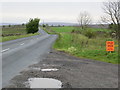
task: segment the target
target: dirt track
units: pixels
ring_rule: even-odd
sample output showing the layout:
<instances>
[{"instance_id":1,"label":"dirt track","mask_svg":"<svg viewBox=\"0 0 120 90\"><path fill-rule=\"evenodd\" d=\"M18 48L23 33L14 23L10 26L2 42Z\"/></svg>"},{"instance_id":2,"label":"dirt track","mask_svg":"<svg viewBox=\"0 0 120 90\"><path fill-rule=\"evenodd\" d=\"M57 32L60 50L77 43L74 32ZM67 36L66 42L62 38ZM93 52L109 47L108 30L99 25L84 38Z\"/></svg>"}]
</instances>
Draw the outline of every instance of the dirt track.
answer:
<instances>
[{"instance_id":1,"label":"dirt track","mask_svg":"<svg viewBox=\"0 0 120 90\"><path fill-rule=\"evenodd\" d=\"M11 80L11 85L10 85L6 87L17 88L25 88L24 82L26 82L28 78L35 77L48 78L52 78L60 80L62 83L62 87L65 88L117 88L118 86L118 66L114 64L107 63L93 60L83 59L77 58L69 55L63 52L52 50L43 60L36 64L29 66L28 69L25 70L20 73L21 74L15 77ZM34 68L39 68L43 69L48 68L55 68L59 69L58 71L44 72L43 72L39 70L35 70Z\"/></svg>"}]
</instances>

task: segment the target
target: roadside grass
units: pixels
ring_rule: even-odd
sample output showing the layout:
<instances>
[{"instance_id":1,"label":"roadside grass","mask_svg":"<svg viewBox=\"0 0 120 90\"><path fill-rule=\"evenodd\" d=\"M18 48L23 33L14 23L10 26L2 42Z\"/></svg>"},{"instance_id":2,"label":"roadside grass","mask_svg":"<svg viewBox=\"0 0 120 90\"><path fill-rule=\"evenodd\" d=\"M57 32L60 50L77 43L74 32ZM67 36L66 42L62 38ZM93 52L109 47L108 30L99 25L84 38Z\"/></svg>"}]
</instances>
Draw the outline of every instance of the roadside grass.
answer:
<instances>
[{"instance_id":1,"label":"roadside grass","mask_svg":"<svg viewBox=\"0 0 120 90\"><path fill-rule=\"evenodd\" d=\"M71 26L66 26L64 27L40 27L47 32L49 34L54 34L65 33L69 33L75 28Z\"/></svg>"},{"instance_id":2,"label":"roadside grass","mask_svg":"<svg viewBox=\"0 0 120 90\"><path fill-rule=\"evenodd\" d=\"M81 58L85 58L97 60L106 62L116 64L120 63L118 61L118 41L115 39L110 37L110 35L108 35L110 31L105 31L109 29L98 29L94 28L92 29L93 31L91 32L104 31L102 32L106 32L107 36L102 35L105 33L99 34L101 35L96 35L96 37L94 37L90 38L86 36L82 33L71 33L72 30L77 28L71 27L51 27L50 29L58 33L59 33L59 37L55 43L53 47L54 48L61 51L64 51L70 54ZM113 52L107 52L106 49L106 41L107 41L110 40L115 41L115 51ZM86 29L89 30L89 28Z\"/></svg>"},{"instance_id":3,"label":"roadside grass","mask_svg":"<svg viewBox=\"0 0 120 90\"><path fill-rule=\"evenodd\" d=\"M50 29L52 28L47 27L40 27L49 34L58 34L54 31Z\"/></svg>"},{"instance_id":4,"label":"roadside grass","mask_svg":"<svg viewBox=\"0 0 120 90\"><path fill-rule=\"evenodd\" d=\"M39 33L35 33L33 34L28 34L16 36L12 36L0 37L0 42L3 42L13 40L21 38L28 37L32 36L39 35Z\"/></svg>"}]
</instances>

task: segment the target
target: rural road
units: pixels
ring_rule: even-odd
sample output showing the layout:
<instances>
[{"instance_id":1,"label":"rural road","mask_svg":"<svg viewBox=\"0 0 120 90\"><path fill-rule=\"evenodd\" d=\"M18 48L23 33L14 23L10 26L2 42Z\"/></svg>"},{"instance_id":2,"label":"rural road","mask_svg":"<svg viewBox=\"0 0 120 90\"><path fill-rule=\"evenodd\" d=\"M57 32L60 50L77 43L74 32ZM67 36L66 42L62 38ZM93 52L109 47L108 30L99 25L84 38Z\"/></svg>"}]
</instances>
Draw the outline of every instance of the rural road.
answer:
<instances>
[{"instance_id":1,"label":"rural road","mask_svg":"<svg viewBox=\"0 0 120 90\"><path fill-rule=\"evenodd\" d=\"M31 65L27 68L20 72L20 74L11 79L11 84L6 87L7 88L28 88L27 90L75 90L81 90L84 88L87 90L118 90L118 65L104 62L94 60L78 58L70 55L62 51L59 51L51 49L50 53L49 53L44 56L43 60L35 64ZM34 82L33 84L38 86L34 86L38 88L40 89L37 89L31 88L31 84L27 83L30 78L47 78L54 79L58 80L62 82L62 86L61 84L62 89L54 88L55 89L46 88L52 83L46 82L44 88L39 88L39 87L43 86L39 83L44 83L44 81L38 82ZM57 69L57 71L45 71L45 69ZM5 90L12 90L10 89L2 89ZM110 88L112 89L107 89ZM80 88L82 89L79 89ZM95 89L92 89L93 88Z\"/></svg>"},{"instance_id":2,"label":"rural road","mask_svg":"<svg viewBox=\"0 0 120 90\"><path fill-rule=\"evenodd\" d=\"M9 80L11 80L14 76L19 75L20 70L21 71L30 65L38 62L41 60L42 60L42 56L47 53L48 53L54 41L56 40L57 36L58 35L50 35L48 34L44 31L40 29L39 32L42 34L35 36L30 37L14 40L5 42L1 44L0 45L2 46L2 50L0 51L2 56L2 87L4 87L8 85L9 84Z\"/></svg>"}]
</instances>

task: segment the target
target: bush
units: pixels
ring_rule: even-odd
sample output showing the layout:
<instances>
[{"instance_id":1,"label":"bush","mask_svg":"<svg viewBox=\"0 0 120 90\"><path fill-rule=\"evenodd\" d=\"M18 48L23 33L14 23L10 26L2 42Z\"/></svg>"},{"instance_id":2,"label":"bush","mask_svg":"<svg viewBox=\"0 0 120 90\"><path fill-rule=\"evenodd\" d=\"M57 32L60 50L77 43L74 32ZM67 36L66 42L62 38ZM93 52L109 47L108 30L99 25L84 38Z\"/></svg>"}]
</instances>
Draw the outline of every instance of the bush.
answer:
<instances>
[{"instance_id":1,"label":"bush","mask_svg":"<svg viewBox=\"0 0 120 90\"><path fill-rule=\"evenodd\" d=\"M30 19L28 23L26 25L26 29L27 33L33 33L33 34L37 32L38 31L39 23L40 19L36 18L34 19Z\"/></svg>"},{"instance_id":2,"label":"bush","mask_svg":"<svg viewBox=\"0 0 120 90\"><path fill-rule=\"evenodd\" d=\"M76 30L74 29L70 32L72 33L76 33L79 34L77 33L81 34L80 30Z\"/></svg>"},{"instance_id":3,"label":"bush","mask_svg":"<svg viewBox=\"0 0 120 90\"><path fill-rule=\"evenodd\" d=\"M109 29L112 29L114 25L113 24L112 22L110 25L109 23Z\"/></svg>"},{"instance_id":4,"label":"bush","mask_svg":"<svg viewBox=\"0 0 120 90\"><path fill-rule=\"evenodd\" d=\"M11 25L8 25L8 27L11 27Z\"/></svg>"},{"instance_id":5,"label":"bush","mask_svg":"<svg viewBox=\"0 0 120 90\"><path fill-rule=\"evenodd\" d=\"M5 26L6 25L1 26L4 28Z\"/></svg>"},{"instance_id":6,"label":"bush","mask_svg":"<svg viewBox=\"0 0 120 90\"><path fill-rule=\"evenodd\" d=\"M24 24L23 22L22 26L26 25Z\"/></svg>"},{"instance_id":7,"label":"bush","mask_svg":"<svg viewBox=\"0 0 120 90\"><path fill-rule=\"evenodd\" d=\"M44 24L41 26L46 27L46 25Z\"/></svg>"},{"instance_id":8,"label":"bush","mask_svg":"<svg viewBox=\"0 0 120 90\"><path fill-rule=\"evenodd\" d=\"M89 38L91 38L96 37L96 33L90 30L85 30L84 35L88 37Z\"/></svg>"},{"instance_id":9,"label":"bush","mask_svg":"<svg viewBox=\"0 0 120 90\"><path fill-rule=\"evenodd\" d=\"M110 24L109 25L109 29L110 29L117 35L115 37L119 39L120 37L120 29L119 31L120 25L118 24L116 24L116 25L112 23Z\"/></svg>"}]
</instances>

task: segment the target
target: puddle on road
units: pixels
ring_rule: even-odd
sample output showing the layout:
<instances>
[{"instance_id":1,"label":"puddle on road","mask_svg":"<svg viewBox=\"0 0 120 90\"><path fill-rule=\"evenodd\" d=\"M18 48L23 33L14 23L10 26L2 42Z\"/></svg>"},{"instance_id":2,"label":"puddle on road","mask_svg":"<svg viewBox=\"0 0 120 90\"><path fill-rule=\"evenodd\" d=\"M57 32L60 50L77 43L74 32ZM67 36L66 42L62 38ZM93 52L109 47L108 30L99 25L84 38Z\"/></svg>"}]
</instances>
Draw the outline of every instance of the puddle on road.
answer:
<instances>
[{"instance_id":1,"label":"puddle on road","mask_svg":"<svg viewBox=\"0 0 120 90\"><path fill-rule=\"evenodd\" d=\"M41 71L58 71L58 69L54 68L50 68L52 69L41 69Z\"/></svg>"},{"instance_id":2,"label":"puddle on road","mask_svg":"<svg viewBox=\"0 0 120 90\"><path fill-rule=\"evenodd\" d=\"M54 68L43 69L35 67L30 67L31 70L36 70L45 72L46 70L46 72L49 71L58 71L58 69Z\"/></svg>"},{"instance_id":3,"label":"puddle on road","mask_svg":"<svg viewBox=\"0 0 120 90\"><path fill-rule=\"evenodd\" d=\"M62 82L58 80L50 78L29 78L27 82L26 81L26 86L32 88L61 88L62 84Z\"/></svg>"}]
</instances>

